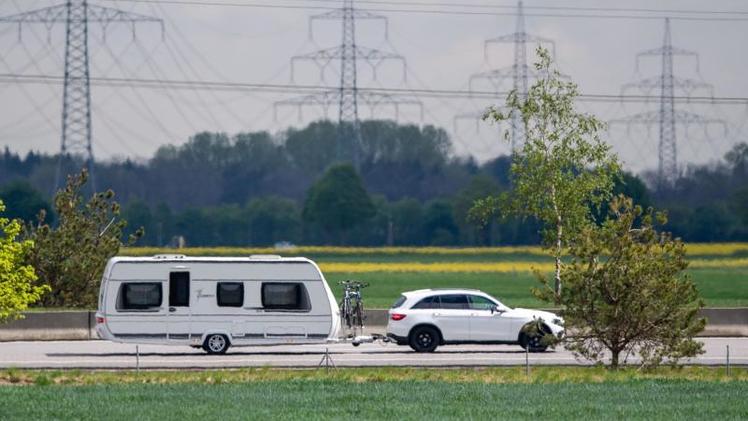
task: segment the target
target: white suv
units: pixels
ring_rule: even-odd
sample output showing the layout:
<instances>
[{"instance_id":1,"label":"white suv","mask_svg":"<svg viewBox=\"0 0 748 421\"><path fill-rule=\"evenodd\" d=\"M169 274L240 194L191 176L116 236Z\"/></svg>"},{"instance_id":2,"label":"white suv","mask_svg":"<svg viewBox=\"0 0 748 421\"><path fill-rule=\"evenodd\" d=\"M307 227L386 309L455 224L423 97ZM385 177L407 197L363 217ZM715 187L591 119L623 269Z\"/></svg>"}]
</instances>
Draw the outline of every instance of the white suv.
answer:
<instances>
[{"instance_id":1,"label":"white suv","mask_svg":"<svg viewBox=\"0 0 748 421\"><path fill-rule=\"evenodd\" d=\"M408 345L418 352L432 352L441 344L470 343L517 344L533 352L543 352L548 347L541 339L544 334L551 334L560 338L564 335L563 319L549 312L507 307L491 296L478 290L458 289L429 289L404 292L389 311L387 330L387 336L400 345ZM540 320L540 329L522 329L527 325Z\"/></svg>"}]
</instances>

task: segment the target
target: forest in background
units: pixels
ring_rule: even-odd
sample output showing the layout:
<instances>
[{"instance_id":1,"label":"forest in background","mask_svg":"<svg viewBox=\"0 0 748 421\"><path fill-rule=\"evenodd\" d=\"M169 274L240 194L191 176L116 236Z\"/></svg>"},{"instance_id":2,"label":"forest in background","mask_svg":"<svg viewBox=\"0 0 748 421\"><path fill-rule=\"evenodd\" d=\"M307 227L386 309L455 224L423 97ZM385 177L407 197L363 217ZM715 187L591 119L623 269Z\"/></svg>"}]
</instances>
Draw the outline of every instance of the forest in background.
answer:
<instances>
[{"instance_id":1,"label":"forest in background","mask_svg":"<svg viewBox=\"0 0 748 421\"><path fill-rule=\"evenodd\" d=\"M364 192L353 199L366 201L343 237L333 234L334 229L312 217L312 186L322 184L326 171L335 161L337 125L328 121L318 121L302 129L291 129L281 133L255 132L234 134L199 132L183 145L164 145L148 160L119 159L96 163L94 174L96 190L114 189L130 231L144 226L145 233L138 245L159 246L181 243L192 246L266 246L278 243L305 244L339 244L369 246L394 245L436 245L453 246L538 244L540 239L535 221L499 220L487 227L476 227L466 219L473 200L508 189L511 157L505 155L483 163L454 155L451 140L444 130L431 126L401 125L391 121L362 121L362 152L359 173ZM633 197L638 204L669 210L669 231L689 242L748 241L748 145L740 142L719 163L686 167L673 186L657 186L653 173L626 174L615 190ZM32 221L40 209L51 210L52 186L58 163L58 156L30 152L23 157L6 149L0 156L0 196L7 205L6 215ZM346 183L329 174L326 182L330 190L350 190ZM74 172L79 164L68 158L64 163L66 172ZM358 178L342 172L337 177Z\"/></svg>"}]
</instances>

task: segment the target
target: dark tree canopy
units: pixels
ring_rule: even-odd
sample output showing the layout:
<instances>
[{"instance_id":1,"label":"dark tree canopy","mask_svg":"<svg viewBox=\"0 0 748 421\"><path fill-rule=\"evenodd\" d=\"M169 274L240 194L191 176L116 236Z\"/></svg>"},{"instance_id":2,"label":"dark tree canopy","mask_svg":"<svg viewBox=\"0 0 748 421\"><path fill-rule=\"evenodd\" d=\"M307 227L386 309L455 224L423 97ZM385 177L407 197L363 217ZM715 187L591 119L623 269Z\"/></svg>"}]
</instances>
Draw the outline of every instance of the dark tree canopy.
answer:
<instances>
[{"instance_id":1,"label":"dark tree canopy","mask_svg":"<svg viewBox=\"0 0 748 421\"><path fill-rule=\"evenodd\" d=\"M319 226L340 243L345 243L347 233L353 228L364 223L370 218L374 216L376 210L359 176L351 165L343 164L330 167L325 173L310 189L303 210L303 218L305 222Z\"/></svg>"},{"instance_id":2,"label":"dark tree canopy","mask_svg":"<svg viewBox=\"0 0 748 421\"><path fill-rule=\"evenodd\" d=\"M5 218L14 219L20 219L25 222L31 222L36 219L40 211L44 211L49 216L48 220L53 220L52 208L48 201L29 182L22 180L18 180L5 185L0 191L0 198L6 206Z\"/></svg>"}]
</instances>

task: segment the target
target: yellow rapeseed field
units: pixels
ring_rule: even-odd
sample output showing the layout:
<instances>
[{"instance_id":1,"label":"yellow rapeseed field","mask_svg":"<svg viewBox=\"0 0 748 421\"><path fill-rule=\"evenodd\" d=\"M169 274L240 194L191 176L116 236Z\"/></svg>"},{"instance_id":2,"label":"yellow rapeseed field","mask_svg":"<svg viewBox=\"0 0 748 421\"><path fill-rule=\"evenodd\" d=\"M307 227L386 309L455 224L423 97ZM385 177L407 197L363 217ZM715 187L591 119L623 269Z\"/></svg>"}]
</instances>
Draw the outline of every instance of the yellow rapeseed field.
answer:
<instances>
[{"instance_id":1,"label":"yellow rapeseed field","mask_svg":"<svg viewBox=\"0 0 748 421\"><path fill-rule=\"evenodd\" d=\"M282 249L238 247L201 247L178 249L172 249L144 247L123 249L121 254L146 256L167 253L178 253L195 256L203 255L224 256L246 256L254 254L277 254L312 257L326 255L332 262L320 262L323 272L334 273L401 272L484 273L502 273L542 271L549 272L554 268L552 258L539 247L500 247L478 248L416 247L343 247L321 246L303 246ZM738 253L748 253L748 243L717 243L713 244L687 244L688 255L697 256L690 259L690 269L748 268L748 257L732 256ZM449 261L438 262L396 261L372 262L365 261L355 262L335 262L335 255L342 256L364 256L387 256L408 255L416 257L420 255L451 256ZM512 254L532 255L539 257L541 261L507 260L507 256ZM459 261L459 256L471 256L481 255L488 261ZM491 261L490 255L503 256L502 261Z\"/></svg>"},{"instance_id":2,"label":"yellow rapeseed field","mask_svg":"<svg viewBox=\"0 0 748 421\"><path fill-rule=\"evenodd\" d=\"M465 262L431 263L405 262L381 263L370 262L362 263L351 263L328 262L319 264L324 273L356 273L379 272L420 272L431 273L435 272L448 273L460 272L465 273L484 273L488 272L497 273L530 272L535 270L546 271L552 271L554 266L552 262L547 263L527 262Z\"/></svg>"},{"instance_id":3,"label":"yellow rapeseed field","mask_svg":"<svg viewBox=\"0 0 748 421\"><path fill-rule=\"evenodd\" d=\"M374 262L353 263L347 262L326 262L320 263L320 268L327 273L354 273L387 272L456 273L498 273L531 272L537 270L544 272L553 271L554 265L550 258L548 262L459 262L437 263L399 262L386 263ZM737 259L697 259L689 261L689 268L693 269L744 268L748 268L748 258L741 258Z\"/></svg>"}]
</instances>

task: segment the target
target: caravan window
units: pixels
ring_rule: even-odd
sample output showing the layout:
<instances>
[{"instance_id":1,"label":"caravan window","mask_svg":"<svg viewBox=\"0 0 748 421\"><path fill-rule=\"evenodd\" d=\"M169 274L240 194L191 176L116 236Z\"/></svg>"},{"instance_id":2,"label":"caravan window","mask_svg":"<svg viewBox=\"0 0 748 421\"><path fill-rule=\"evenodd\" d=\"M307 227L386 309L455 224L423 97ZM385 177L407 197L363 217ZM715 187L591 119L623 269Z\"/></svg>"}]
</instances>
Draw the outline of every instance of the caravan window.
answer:
<instances>
[{"instance_id":1,"label":"caravan window","mask_svg":"<svg viewBox=\"0 0 748 421\"><path fill-rule=\"evenodd\" d=\"M294 310L309 311L311 308L307 292L305 287L302 283L278 282L267 282L262 284L262 304L265 309Z\"/></svg>"},{"instance_id":2,"label":"caravan window","mask_svg":"<svg viewBox=\"0 0 748 421\"><path fill-rule=\"evenodd\" d=\"M142 283L123 283L120 288L116 306L117 310L142 310L157 309L161 306L162 300L162 284L159 282L144 282Z\"/></svg>"},{"instance_id":3,"label":"caravan window","mask_svg":"<svg viewBox=\"0 0 748 421\"><path fill-rule=\"evenodd\" d=\"M244 287L242 282L217 282L217 305L223 307L239 307L243 306L244 292Z\"/></svg>"}]
</instances>

